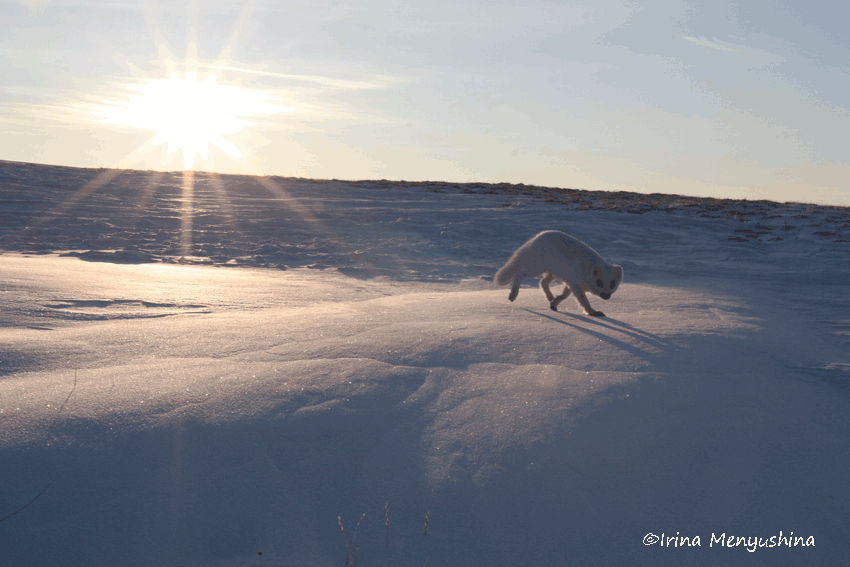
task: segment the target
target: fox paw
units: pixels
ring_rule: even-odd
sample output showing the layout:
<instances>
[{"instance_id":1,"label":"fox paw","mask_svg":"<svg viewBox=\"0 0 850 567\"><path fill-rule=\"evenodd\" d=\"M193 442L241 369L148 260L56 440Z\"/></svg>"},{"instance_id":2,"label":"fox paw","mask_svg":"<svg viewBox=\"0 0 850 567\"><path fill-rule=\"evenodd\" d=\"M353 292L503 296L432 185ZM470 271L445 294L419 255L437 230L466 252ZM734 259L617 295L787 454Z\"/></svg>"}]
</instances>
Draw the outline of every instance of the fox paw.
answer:
<instances>
[{"instance_id":1,"label":"fox paw","mask_svg":"<svg viewBox=\"0 0 850 567\"><path fill-rule=\"evenodd\" d=\"M557 312L557 305L554 304L550 304L550 309L553 311Z\"/></svg>"},{"instance_id":2,"label":"fox paw","mask_svg":"<svg viewBox=\"0 0 850 567\"><path fill-rule=\"evenodd\" d=\"M605 315L603 312L599 311L595 311L588 313L588 315L596 317L605 317Z\"/></svg>"}]
</instances>

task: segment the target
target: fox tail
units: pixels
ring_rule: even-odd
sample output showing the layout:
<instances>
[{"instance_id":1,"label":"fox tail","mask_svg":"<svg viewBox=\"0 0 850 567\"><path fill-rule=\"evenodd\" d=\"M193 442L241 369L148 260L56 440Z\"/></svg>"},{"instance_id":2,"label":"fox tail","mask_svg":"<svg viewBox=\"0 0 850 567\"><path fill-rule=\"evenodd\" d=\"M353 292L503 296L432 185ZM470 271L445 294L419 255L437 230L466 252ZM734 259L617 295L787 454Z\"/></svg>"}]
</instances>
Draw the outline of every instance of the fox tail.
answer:
<instances>
[{"instance_id":1,"label":"fox tail","mask_svg":"<svg viewBox=\"0 0 850 567\"><path fill-rule=\"evenodd\" d=\"M514 253L508 261L497 272L494 277L494 280L498 285L503 286L511 282L519 269L519 264L518 253Z\"/></svg>"}]
</instances>

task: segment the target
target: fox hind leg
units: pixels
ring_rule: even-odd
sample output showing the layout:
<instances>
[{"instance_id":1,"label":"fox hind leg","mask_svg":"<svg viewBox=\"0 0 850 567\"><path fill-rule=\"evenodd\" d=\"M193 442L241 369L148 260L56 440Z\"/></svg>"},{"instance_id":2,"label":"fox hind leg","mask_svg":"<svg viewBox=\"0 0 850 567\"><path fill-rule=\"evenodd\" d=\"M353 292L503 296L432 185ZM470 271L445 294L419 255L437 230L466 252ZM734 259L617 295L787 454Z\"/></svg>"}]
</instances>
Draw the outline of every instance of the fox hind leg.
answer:
<instances>
[{"instance_id":1,"label":"fox hind leg","mask_svg":"<svg viewBox=\"0 0 850 567\"><path fill-rule=\"evenodd\" d=\"M550 310L556 311L559 304L571 294L571 290L568 284L566 284L562 294L556 297L550 298Z\"/></svg>"},{"instance_id":2,"label":"fox hind leg","mask_svg":"<svg viewBox=\"0 0 850 567\"><path fill-rule=\"evenodd\" d=\"M551 272L546 272L544 278L540 282L540 287L547 299L550 303L555 299L548 285L555 279Z\"/></svg>"},{"instance_id":3,"label":"fox hind leg","mask_svg":"<svg viewBox=\"0 0 850 567\"><path fill-rule=\"evenodd\" d=\"M526 274L518 274L514 279L509 297L509 301L513 302L516 298L518 294L522 281L526 278Z\"/></svg>"}]
</instances>

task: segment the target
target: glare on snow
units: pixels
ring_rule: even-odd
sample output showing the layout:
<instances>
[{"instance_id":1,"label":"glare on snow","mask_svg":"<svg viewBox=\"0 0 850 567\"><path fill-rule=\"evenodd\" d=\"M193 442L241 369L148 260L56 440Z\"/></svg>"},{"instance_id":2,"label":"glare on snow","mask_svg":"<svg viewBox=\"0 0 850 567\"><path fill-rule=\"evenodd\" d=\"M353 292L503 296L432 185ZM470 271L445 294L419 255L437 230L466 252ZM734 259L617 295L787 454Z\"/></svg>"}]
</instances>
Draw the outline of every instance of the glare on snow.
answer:
<instances>
[{"instance_id":1,"label":"glare on snow","mask_svg":"<svg viewBox=\"0 0 850 567\"><path fill-rule=\"evenodd\" d=\"M146 79L140 84L126 85L126 89L140 94L128 94L129 102L108 101L109 106L99 106L94 109L95 113L103 118L104 122L150 130L158 132L152 142L155 146L167 142L168 154L182 148L185 168L189 169L193 166L196 153L207 159L211 143L236 159L242 157L237 147L222 136L239 132L242 128L254 124L238 117L250 117L255 115L291 111L292 109L268 102L275 99L265 92L236 86L218 85L216 75L211 74L203 81L198 81L196 72L187 72L185 81L176 73L171 73L170 79Z\"/></svg>"}]
</instances>

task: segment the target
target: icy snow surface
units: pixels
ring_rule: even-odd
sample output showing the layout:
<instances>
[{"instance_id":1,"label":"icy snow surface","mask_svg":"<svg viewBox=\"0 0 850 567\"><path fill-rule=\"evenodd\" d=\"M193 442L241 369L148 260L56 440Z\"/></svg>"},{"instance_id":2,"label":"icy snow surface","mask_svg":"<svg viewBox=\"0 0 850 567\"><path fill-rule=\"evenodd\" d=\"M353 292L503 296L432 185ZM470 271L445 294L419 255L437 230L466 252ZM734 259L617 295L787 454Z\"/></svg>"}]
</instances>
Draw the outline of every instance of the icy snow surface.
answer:
<instances>
[{"instance_id":1,"label":"icy snow surface","mask_svg":"<svg viewBox=\"0 0 850 567\"><path fill-rule=\"evenodd\" d=\"M193 174L191 193L183 174L74 169L0 162L0 518L2 565L71 566L341 566L359 545L358 565L500 566L581 565L840 565L849 557L850 471L850 215L846 208L571 191L512 185L325 181ZM573 234L625 269L625 283L609 301L588 297L607 318L585 317L571 297L554 313L530 279L513 305L490 278L516 247L544 228ZM788 547L720 546L713 536L777 539L781 531L815 543ZM677 534L701 545L678 545ZM663 533L669 546L648 542Z\"/></svg>"}]
</instances>

